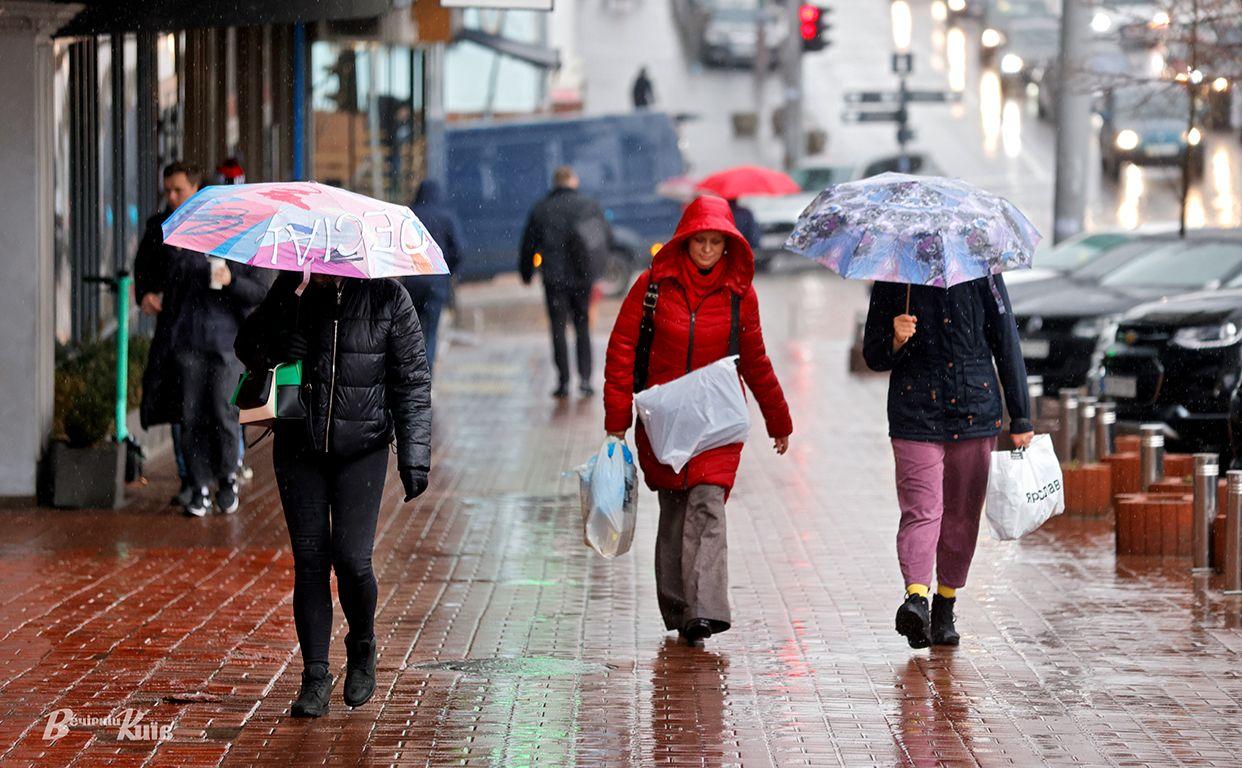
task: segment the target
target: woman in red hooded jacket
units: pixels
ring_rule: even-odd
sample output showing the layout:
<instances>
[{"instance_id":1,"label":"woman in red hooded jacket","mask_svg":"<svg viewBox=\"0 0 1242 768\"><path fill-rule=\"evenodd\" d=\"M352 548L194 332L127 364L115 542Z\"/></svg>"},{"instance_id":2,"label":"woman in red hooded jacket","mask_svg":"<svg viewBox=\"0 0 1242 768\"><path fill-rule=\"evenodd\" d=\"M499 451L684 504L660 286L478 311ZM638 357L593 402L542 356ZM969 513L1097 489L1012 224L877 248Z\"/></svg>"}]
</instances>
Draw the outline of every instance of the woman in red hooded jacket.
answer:
<instances>
[{"instance_id":1,"label":"woman in red hooded jacket","mask_svg":"<svg viewBox=\"0 0 1242 768\"><path fill-rule=\"evenodd\" d=\"M754 259L750 247L737 229L726 200L705 197L695 200L685 212L673 238L654 256L651 268L640 276L624 301L609 341L605 370L605 426L607 433L622 438L632 423L636 356L648 287L658 283L646 386L662 384L728 356L737 304L739 372L757 400L778 454L785 453L793 426L784 396L764 347L757 296L753 287ZM718 447L694 456L680 473L656 460L640 423L635 435L646 484L659 495L660 513L656 550L657 597L667 630L677 630L687 642L696 644L712 634L727 630L731 623L728 593L724 508L740 459L742 443Z\"/></svg>"}]
</instances>

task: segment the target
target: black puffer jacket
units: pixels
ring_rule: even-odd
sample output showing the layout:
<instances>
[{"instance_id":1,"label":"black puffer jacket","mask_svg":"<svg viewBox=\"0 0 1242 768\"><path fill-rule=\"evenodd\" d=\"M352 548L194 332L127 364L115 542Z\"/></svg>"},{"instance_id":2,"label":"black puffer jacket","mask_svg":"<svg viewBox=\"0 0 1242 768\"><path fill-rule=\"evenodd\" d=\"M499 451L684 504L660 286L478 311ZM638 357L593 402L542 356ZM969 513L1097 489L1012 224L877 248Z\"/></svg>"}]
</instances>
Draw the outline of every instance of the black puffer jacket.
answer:
<instances>
[{"instance_id":1,"label":"black puffer jacket","mask_svg":"<svg viewBox=\"0 0 1242 768\"><path fill-rule=\"evenodd\" d=\"M1010 433L1019 434L1032 431L1026 373L1004 280L997 276L962 283L948 289L913 285L910 294L910 313L917 318L917 332L897 353L893 353L893 318L905 312L907 285L877 281L872 291L864 338L864 356L870 369L891 372L888 395L890 437L922 441L952 441L997 435L1002 425L1001 382L1011 418Z\"/></svg>"},{"instance_id":2,"label":"black puffer jacket","mask_svg":"<svg viewBox=\"0 0 1242 768\"><path fill-rule=\"evenodd\" d=\"M312 282L300 298L294 294L302 275L286 272L279 277L258 309L246 320L237 338L236 356L251 370L262 370L290 360L283 348L289 334L295 329L307 339L308 353L304 360L302 393L308 413L306 425L278 422L277 430L299 429L315 450L346 458L391 442L395 430L399 468L430 470L431 410L431 380L421 330L408 293L393 279L345 279L339 284Z\"/></svg>"}]
</instances>

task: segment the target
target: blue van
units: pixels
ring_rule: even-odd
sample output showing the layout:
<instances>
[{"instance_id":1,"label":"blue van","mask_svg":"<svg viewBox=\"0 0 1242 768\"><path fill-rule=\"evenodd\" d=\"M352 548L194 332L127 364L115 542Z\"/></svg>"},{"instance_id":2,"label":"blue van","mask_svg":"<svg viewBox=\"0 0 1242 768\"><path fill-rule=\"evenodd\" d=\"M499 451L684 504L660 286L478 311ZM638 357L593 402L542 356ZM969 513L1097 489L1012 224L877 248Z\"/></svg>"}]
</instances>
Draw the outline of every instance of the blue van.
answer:
<instances>
[{"instance_id":1,"label":"blue van","mask_svg":"<svg viewBox=\"0 0 1242 768\"><path fill-rule=\"evenodd\" d=\"M445 132L446 201L460 219L468 243L458 275L462 279L484 279L516 269L521 236L531 207L549 191L552 173L558 165L570 164L580 177L582 191L599 200L614 229L614 257L605 268L605 282L625 282L620 286L608 285L607 290L625 290L632 269L648 264L651 246L672 235L681 212L680 203L657 195L657 184L686 172L674 124L668 115L658 112L638 112L631 114L583 118L563 118L481 125L451 125Z\"/></svg>"}]
</instances>

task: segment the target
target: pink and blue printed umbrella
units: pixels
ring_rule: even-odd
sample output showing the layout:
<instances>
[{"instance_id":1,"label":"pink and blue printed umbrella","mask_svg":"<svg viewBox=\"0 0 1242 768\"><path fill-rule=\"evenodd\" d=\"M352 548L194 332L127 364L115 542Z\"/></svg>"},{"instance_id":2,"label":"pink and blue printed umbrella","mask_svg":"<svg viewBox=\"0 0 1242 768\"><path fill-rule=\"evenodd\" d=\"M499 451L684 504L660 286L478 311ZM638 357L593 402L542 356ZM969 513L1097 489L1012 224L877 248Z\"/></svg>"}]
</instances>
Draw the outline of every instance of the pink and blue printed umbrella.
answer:
<instances>
[{"instance_id":1,"label":"pink and blue printed umbrella","mask_svg":"<svg viewBox=\"0 0 1242 768\"><path fill-rule=\"evenodd\" d=\"M162 224L165 243L250 265L273 269L361 278L445 274L449 271L440 247L409 208L376 200L342 189L313 182L278 182L205 187L185 202Z\"/></svg>"},{"instance_id":2,"label":"pink and blue printed umbrella","mask_svg":"<svg viewBox=\"0 0 1242 768\"><path fill-rule=\"evenodd\" d=\"M802 213L784 248L818 262L848 279L874 280L948 288L956 284L1008 270L1029 267L1041 235L1024 215L1007 200L959 180L885 173L860 180L833 185L824 191Z\"/></svg>"}]
</instances>

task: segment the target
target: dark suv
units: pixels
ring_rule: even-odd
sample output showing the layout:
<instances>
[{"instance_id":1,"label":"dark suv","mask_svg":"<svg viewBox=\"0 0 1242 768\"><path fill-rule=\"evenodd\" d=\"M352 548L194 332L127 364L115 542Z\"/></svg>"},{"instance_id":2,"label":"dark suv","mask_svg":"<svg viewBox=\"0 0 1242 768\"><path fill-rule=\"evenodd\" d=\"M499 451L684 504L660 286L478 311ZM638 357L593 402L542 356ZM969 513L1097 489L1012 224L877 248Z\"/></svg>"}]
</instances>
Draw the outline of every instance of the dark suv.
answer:
<instances>
[{"instance_id":1,"label":"dark suv","mask_svg":"<svg viewBox=\"0 0 1242 768\"><path fill-rule=\"evenodd\" d=\"M1228 427L1231 400L1236 392L1242 367L1242 288L1196 293L1136 307L1119 322L1114 344L1105 352L1100 383L1101 394L1116 401L1119 421L1130 423L1159 422L1168 426L1168 436L1176 450L1211 450L1223 453L1228 446Z\"/></svg>"}]
</instances>

